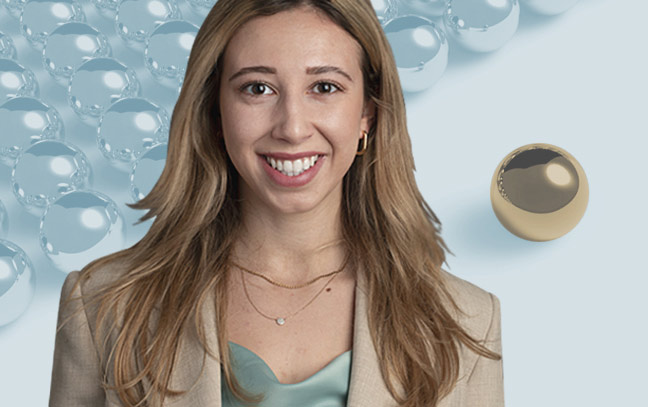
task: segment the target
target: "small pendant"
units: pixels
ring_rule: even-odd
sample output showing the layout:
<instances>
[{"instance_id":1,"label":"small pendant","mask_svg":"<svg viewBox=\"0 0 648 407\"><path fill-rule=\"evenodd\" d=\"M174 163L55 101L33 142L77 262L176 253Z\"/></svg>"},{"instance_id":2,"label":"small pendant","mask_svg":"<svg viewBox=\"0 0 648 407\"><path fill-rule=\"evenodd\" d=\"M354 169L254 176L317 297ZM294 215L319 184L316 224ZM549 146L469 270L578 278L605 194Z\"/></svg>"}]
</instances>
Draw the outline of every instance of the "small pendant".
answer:
<instances>
[{"instance_id":1,"label":"small pendant","mask_svg":"<svg viewBox=\"0 0 648 407\"><path fill-rule=\"evenodd\" d=\"M285 323L285 319L280 317L278 318L276 318L276 323L279 325L283 325Z\"/></svg>"}]
</instances>

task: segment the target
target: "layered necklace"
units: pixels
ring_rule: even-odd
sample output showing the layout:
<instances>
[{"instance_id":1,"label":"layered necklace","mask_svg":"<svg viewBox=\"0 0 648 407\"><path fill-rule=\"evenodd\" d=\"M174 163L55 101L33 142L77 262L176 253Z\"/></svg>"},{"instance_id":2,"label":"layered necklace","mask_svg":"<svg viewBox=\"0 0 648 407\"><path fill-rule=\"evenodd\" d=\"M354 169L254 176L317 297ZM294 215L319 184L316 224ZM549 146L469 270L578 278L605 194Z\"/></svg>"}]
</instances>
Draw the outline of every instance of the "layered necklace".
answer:
<instances>
[{"instance_id":1,"label":"layered necklace","mask_svg":"<svg viewBox=\"0 0 648 407\"><path fill-rule=\"evenodd\" d=\"M305 283L297 285L289 285L274 281L263 274L250 270L241 266L234 262L230 261L230 264L246 272L262 278L274 285L282 288L291 289L296 289L305 287L312 284L322 278L330 277L326 284L304 305L296 311L288 315L275 317L270 316L260 311L251 299L248 292L243 273L241 273L241 278L244 291L248 300L257 313L268 319L273 320L280 326L284 325L287 320L303 310L315 300L326 288L331 282L346 266L350 257L348 254L341 267L337 270L316 277Z\"/></svg>"}]
</instances>

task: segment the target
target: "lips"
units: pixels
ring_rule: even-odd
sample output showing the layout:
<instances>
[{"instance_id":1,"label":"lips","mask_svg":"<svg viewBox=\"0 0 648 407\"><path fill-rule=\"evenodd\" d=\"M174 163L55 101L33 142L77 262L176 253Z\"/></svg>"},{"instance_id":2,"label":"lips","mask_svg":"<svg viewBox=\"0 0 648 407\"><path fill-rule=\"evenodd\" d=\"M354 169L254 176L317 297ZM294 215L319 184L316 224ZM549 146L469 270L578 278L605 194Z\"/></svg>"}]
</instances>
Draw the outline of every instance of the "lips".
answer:
<instances>
[{"instance_id":1,"label":"lips","mask_svg":"<svg viewBox=\"0 0 648 407\"><path fill-rule=\"evenodd\" d=\"M302 159L306 157L310 157L314 155L322 156L325 153L317 151L306 151L298 153L276 152L264 152L259 154L265 157L270 157L275 159L286 160L293 160Z\"/></svg>"},{"instance_id":2,"label":"lips","mask_svg":"<svg viewBox=\"0 0 648 407\"><path fill-rule=\"evenodd\" d=\"M326 156L319 156L314 165L307 170L298 175L294 176L286 175L279 171L273 168L264 155L259 154L259 159L265 172L276 185L284 187L299 187L308 184L317 174L322 165L325 160ZM304 156L304 152L298 155Z\"/></svg>"}]
</instances>

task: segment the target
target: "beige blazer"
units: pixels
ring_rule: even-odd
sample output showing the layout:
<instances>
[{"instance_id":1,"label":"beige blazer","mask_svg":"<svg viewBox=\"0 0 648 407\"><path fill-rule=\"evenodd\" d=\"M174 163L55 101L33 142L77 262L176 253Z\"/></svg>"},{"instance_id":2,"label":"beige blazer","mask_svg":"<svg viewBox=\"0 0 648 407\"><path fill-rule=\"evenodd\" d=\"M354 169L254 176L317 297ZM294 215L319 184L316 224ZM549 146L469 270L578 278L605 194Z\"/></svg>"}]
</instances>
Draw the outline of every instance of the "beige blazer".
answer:
<instances>
[{"instance_id":1,"label":"beige blazer","mask_svg":"<svg viewBox=\"0 0 648 407\"><path fill-rule=\"evenodd\" d=\"M111 390L107 395L100 385L102 369L99 364L98 351L91 335L94 331L94 312L81 312L56 334L49 407L113 407L122 406L116 394ZM368 328L366 314L367 300L365 279L359 272L355 295L355 318L350 383L347 407L393 407L398 406L384 384L375 350ZM462 346L460 356L460 380L452 393L441 401L438 407L504 407L503 376L503 361L495 361L478 355ZM459 319L467 332L478 338L485 338L490 349L501 353L501 336L500 303L496 296L464 280L444 271L456 301L471 317ZM221 407L221 369L219 363L207 354L203 375L186 396L166 399L164 407ZM181 342L178 358L172 374L171 389L189 389L200 374L204 351L192 329L187 338ZM97 288L115 276L119 271L112 266L93 275L80 289L85 293ZM218 342L213 318L205 313L206 332L209 345L217 352ZM80 272L74 271L66 277L61 293L61 299L66 299ZM63 308L59 303L58 324L80 305L75 301L71 306ZM212 298L204 302L205 312L214 314ZM78 296L80 292L76 290L73 296Z\"/></svg>"}]
</instances>

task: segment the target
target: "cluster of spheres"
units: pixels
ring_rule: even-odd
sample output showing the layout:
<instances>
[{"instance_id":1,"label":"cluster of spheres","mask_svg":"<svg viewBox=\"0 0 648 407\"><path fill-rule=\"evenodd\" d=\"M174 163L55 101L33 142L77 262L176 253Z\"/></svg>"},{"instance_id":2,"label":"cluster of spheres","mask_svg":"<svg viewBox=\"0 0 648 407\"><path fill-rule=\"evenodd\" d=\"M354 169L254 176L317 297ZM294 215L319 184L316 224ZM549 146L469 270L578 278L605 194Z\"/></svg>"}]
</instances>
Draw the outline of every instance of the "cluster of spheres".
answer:
<instances>
[{"instance_id":1,"label":"cluster of spheres","mask_svg":"<svg viewBox=\"0 0 648 407\"><path fill-rule=\"evenodd\" d=\"M183 83L190 51L202 21L217 0L91 0L4 0L0 6L5 23L0 28L0 163L9 175L0 179L0 187L9 192L11 202L0 202L0 327L20 318L32 300L37 274L32 262L35 256L45 256L51 267L65 273L80 269L93 260L126 247L128 227L122 209L125 202L116 202L111 191L127 191L128 200L136 203L153 189L166 163L170 115ZM393 49L404 91L419 92L429 88L442 77L447 67L450 47L458 46L474 52L491 52L505 45L518 28L520 7L548 15L564 12L578 0L371 0L376 14ZM583 208L584 173L569 154L552 146L551 154L526 156L518 151L513 159L503 162L494 179L493 205L504 225L521 237L540 240L558 236L555 229L536 235L529 233L527 212L542 213L564 208L573 219ZM568 192L555 192L554 206L537 207L525 200L531 192L520 189L526 176L539 177L540 173L553 175L553 181L572 177ZM8 214L20 210L38 226L29 231L40 251L27 252L12 240L11 232L28 229ZM108 185L95 185L96 169L107 165L117 174ZM521 161L539 163L544 170L516 171ZM555 184L544 184L543 188L562 188ZM93 148L86 147L90 136Z\"/></svg>"},{"instance_id":2,"label":"cluster of spheres","mask_svg":"<svg viewBox=\"0 0 648 407\"><path fill-rule=\"evenodd\" d=\"M481 53L492 52L504 46L513 37L519 26L520 7L526 7L532 12L545 15L555 15L567 11L579 0L371 0L394 53L403 90L407 92L419 92L429 88L439 81L447 67L450 46L457 46L467 51Z\"/></svg>"}]
</instances>

